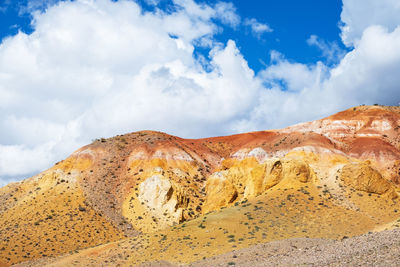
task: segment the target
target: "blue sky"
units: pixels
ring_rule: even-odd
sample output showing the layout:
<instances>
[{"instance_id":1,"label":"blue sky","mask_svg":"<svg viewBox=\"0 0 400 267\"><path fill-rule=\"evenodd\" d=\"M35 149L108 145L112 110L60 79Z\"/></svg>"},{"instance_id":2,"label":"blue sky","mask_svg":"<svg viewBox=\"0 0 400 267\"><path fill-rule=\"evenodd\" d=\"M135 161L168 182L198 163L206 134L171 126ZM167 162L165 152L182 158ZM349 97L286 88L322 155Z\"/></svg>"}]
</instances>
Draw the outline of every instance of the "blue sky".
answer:
<instances>
[{"instance_id":1,"label":"blue sky","mask_svg":"<svg viewBox=\"0 0 400 267\"><path fill-rule=\"evenodd\" d=\"M320 49L307 43L307 39L312 35L316 35L328 42L336 42L342 50L347 48L341 43L339 25L342 6L342 0L319 1L311 0L298 1L294 0L267 0L263 1L253 0L242 1L236 0L232 2L235 6L239 15L244 18L254 18L258 21L268 25L274 30L257 37L252 34L250 29L243 25L235 29L219 24L224 30L215 37L220 41L225 42L230 39L234 40L238 46L253 70L259 71L269 63L269 51L274 50L284 53L287 58L300 63L312 63L319 60L326 61ZM33 31L31 23L32 16L27 10L28 0L8 1L2 0L3 12L0 12L0 38L14 35L20 30L29 34ZM165 10L174 9L173 1L162 0L158 7ZM48 3L44 1L34 1L33 9L44 11ZM155 7L148 4L143 0L139 1L145 11L153 11ZM216 1L198 1L211 4ZM207 54L207 50L198 49L201 52ZM338 62L326 62L332 64Z\"/></svg>"},{"instance_id":2,"label":"blue sky","mask_svg":"<svg viewBox=\"0 0 400 267\"><path fill-rule=\"evenodd\" d=\"M318 119L357 105L370 104L400 105L400 4L398 0L364 0L361 6L358 0L301 1L293 0L238 1L201 0L65 0L0 0L0 184L22 179L46 169L93 139L142 130L156 130L190 138L233 134L243 132L281 128L297 123Z\"/></svg>"},{"instance_id":3,"label":"blue sky","mask_svg":"<svg viewBox=\"0 0 400 267\"><path fill-rule=\"evenodd\" d=\"M320 50L314 46L308 45L306 41L312 35L316 35L328 42L335 42L341 44L340 37L340 30L338 26L342 4L340 0L324 1L306 0L302 1L288 0L277 1L271 0L264 1L251 0L247 1L232 1L238 9L238 13L243 17L253 17L262 23L266 23L275 31L263 35L260 39L254 38L248 30L235 31L227 30L225 34L222 34L222 38L233 38L237 43L252 68L256 70L263 68L261 61L269 64L269 51L276 50L284 54L288 58L295 61L303 63L311 63L324 59ZM342 44L341 49L346 49Z\"/></svg>"}]
</instances>

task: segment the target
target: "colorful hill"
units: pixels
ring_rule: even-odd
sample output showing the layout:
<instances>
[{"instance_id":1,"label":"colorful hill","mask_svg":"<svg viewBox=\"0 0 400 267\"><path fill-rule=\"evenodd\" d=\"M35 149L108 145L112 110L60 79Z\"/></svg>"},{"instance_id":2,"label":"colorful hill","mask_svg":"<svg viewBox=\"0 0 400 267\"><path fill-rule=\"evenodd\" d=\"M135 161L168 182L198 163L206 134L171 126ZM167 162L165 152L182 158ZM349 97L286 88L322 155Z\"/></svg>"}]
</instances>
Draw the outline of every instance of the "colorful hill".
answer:
<instances>
[{"instance_id":1,"label":"colorful hill","mask_svg":"<svg viewBox=\"0 0 400 267\"><path fill-rule=\"evenodd\" d=\"M338 239L399 227L400 211L399 195L400 171L400 107L360 106L336 114L327 118L282 129L203 139L184 139L158 132L144 131L98 140L74 152L70 157L44 172L21 182L8 185L0 189L0 267L17 263L41 266L51 263L58 266L85 265L128 265L152 262L177 264L201 261L211 257L263 243L292 238L309 238Z\"/></svg>"}]
</instances>

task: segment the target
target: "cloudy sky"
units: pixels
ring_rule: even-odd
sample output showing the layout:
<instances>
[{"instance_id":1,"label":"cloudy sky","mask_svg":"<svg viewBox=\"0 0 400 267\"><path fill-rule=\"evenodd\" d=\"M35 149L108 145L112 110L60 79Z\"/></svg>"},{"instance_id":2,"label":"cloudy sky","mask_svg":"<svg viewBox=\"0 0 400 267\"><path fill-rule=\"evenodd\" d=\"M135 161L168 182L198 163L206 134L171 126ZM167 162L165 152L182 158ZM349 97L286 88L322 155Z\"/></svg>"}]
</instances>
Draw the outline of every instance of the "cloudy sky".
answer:
<instances>
[{"instance_id":1,"label":"cloudy sky","mask_svg":"<svg viewBox=\"0 0 400 267\"><path fill-rule=\"evenodd\" d=\"M146 129L162 131L183 137L203 137L283 127L299 122L318 119L355 105L375 103L398 106L400 98L400 2L396 0L363 0L360 6L360 0L301 1L295 0L269 1L247 0L226 1L206 0L74 0L0 0L0 185L28 177L49 167L93 139Z\"/></svg>"}]
</instances>

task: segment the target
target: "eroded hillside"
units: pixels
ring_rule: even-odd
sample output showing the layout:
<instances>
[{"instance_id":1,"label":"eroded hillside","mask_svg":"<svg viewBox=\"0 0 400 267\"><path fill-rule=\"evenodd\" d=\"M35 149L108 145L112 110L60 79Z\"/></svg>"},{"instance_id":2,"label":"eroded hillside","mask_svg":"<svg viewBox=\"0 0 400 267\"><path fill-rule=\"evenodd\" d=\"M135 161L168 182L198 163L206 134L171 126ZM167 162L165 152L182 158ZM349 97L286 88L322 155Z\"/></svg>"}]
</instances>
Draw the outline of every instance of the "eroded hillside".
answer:
<instances>
[{"instance_id":1,"label":"eroded hillside","mask_svg":"<svg viewBox=\"0 0 400 267\"><path fill-rule=\"evenodd\" d=\"M99 139L75 152L68 158L43 173L19 183L12 184L0 189L0 266L46 257L65 255L51 260L59 265L86 264L100 265L108 262L128 264L159 260L188 263L262 242L298 237L310 237L339 239L372 231L395 227L400 216L399 194L400 170L400 107L363 106L350 109L321 120L297 125L283 129L204 139L183 139L158 132L145 131L118 136L108 139ZM35 264L43 264L49 260L41 260ZM84 250L102 244L106 245Z\"/></svg>"}]
</instances>

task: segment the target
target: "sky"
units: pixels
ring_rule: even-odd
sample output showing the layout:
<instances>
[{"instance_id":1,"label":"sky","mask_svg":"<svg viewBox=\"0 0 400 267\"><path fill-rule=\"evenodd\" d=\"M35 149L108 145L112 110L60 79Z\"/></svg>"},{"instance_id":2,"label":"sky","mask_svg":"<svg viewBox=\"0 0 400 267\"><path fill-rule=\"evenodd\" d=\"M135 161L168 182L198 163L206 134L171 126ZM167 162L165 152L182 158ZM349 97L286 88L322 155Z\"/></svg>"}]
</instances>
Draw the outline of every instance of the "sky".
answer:
<instances>
[{"instance_id":1,"label":"sky","mask_svg":"<svg viewBox=\"0 0 400 267\"><path fill-rule=\"evenodd\" d=\"M327 1L305 0L245 0L73 0L0 0L0 186L29 177L52 166L56 162L65 158L75 150L97 138L106 137L142 130L157 130L182 137L195 138L280 128L301 122L319 119L350 107L365 104L400 105L400 4L399 0L362 0L331 0Z\"/></svg>"}]
</instances>

